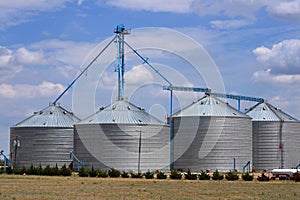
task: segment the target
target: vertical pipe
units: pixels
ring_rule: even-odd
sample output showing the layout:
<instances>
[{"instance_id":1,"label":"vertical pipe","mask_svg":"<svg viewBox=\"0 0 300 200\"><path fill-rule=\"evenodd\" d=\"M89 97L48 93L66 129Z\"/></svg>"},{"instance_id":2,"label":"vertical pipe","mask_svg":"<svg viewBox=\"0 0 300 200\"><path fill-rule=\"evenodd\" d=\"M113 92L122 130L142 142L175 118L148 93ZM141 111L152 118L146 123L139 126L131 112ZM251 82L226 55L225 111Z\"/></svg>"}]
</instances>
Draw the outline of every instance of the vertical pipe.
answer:
<instances>
[{"instance_id":1,"label":"vertical pipe","mask_svg":"<svg viewBox=\"0 0 300 200\"><path fill-rule=\"evenodd\" d=\"M173 90L170 90L170 114L169 118L170 128L170 170L172 171L174 166L173 165L173 141L174 143L173 136L173 119L172 114L173 116L172 112L173 106Z\"/></svg>"},{"instance_id":2,"label":"vertical pipe","mask_svg":"<svg viewBox=\"0 0 300 200\"><path fill-rule=\"evenodd\" d=\"M138 173L142 173L140 171L140 166L141 152L141 129L139 132L139 142L138 157Z\"/></svg>"},{"instance_id":3,"label":"vertical pipe","mask_svg":"<svg viewBox=\"0 0 300 200\"><path fill-rule=\"evenodd\" d=\"M280 145L279 143L280 153L281 158L280 161L280 168L283 169L284 167L284 160L283 156L284 158L283 153L284 153L283 150L283 146L282 135L282 131L283 121L284 120L280 119L279 135L279 139L280 141L279 140Z\"/></svg>"},{"instance_id":4,"label":"vertical pipe","mask_svg":"<svg viewBox=\"0 0 300 200\"><path fill-rule=\"evenodd\" d=\"M248 168L248 172L250 172L251 168L250 170L251 161L247 162L249 163Z\"/></svg>"},{"instance_id":5,"label":"vertical pipe","mask_svg":"<svg viewBox=\"0 0 300 200\"><path fill-rule=\"evenodd\" d=\"M81 166L81 162L78 162L78 173L80 170Z\"/></svg>"},{"instance_id":6,"label":"vertical pipe","mask_svg":"<svg viewBox=\"0 0 300 200\"><path fill-rule=\"evenodd\" d=\"M7 162L6 164L6 158L4 156L4 172L6 172L6 166Z\"/></svg>"},{"instance_id":7,"label":"vertical pipe","mask_svg":"<svg viewBox=\"0 0 300 200\"><path fill-rule=\"evenodd\" d=\"M236 160L237 159L233 158L234 164L234 172L236 172Z\"/></svg>"},{"instance_id":8,"label":"vertical pipe","mask_svg":"<svg viewBox=\"0 0 300 200\"><path fill-rule=\"evenodd\" d=\"M240 111L240 99L238 99L238 111Z\"/></svg>"},{"instance_id":9,"label":"vertical pipe","mask_svg":"<svg viewBox=\"0 0 300 200\"><path fill-rule=\"evenodd\" d=\"M19 143L18 137L17 135L14 141L14 163L13 167L17 167L17 154Z\"/></svg>"},{"instance_id":10,"label":"vertical pipe","mask_svg":"<svg viewBox=\"0 0 300 200\"><path fill-rule=\"evenodd\" d=\"M125 70L124 68L125 64L124 57L124 34L121 34L121 73L122 71L121 76L122 81L121 84L121 96L123 100L124 97L124 74Z\"/></svg>"},{"instance_id":11,"label":"vertical pipe","mask_svg":"<svg viewBox=\"0 0 300 200\"><path fill-rule=\"evenodd\" d=\"M118 100L121 100L122 95L121 92L122 88L121 90L122 80L122 76L121 61L121 35L119 34L117 34L116 42L117 46L118 54L117 53L118 57L118 70L117 68L118 76Z\"/></svg>"},{"instance_id":12,"label":"vertical pipe","mask_svg":"<svg viewBox=\"0 0 300 200\"><path fill-rule=\"evenodd\" d=\"M118 33L117 36L117 41L118 57L118 100L123 100L124 98L124 34Z\"/></svg>"}]
</instances>

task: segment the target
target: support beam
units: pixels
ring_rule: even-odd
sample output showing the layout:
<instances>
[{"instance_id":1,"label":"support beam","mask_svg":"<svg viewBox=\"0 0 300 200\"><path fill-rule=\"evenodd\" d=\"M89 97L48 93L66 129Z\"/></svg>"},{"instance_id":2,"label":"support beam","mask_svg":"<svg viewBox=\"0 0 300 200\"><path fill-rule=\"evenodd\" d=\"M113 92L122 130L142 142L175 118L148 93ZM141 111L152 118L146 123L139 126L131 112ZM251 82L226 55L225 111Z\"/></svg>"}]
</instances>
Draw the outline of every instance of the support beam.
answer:
<instances>
[{"instance_id":1,"label":"support beam","mask_svg":"<svg viewBox=\"0 0 300 200\"><path fill-rule=\"evenodd\" d=\"M54 106L58 101L70 88L71 88L75 83L89 68L101 55L112 43L114 40L115 42L116 37L116 35L104 48L100 51L84 69L68 86L53 102Z\"/></svg>"},{"instance_id":2,"label":"support beam","mask_svg":"<svg viewBox=\"0 0 300 200\"><path fill-rule=\"evenodd\" d=\"M211 89L205 88L199 88L189 87L175 86L171 85L169 86L163 86L163 90L167 90L174 91L172 90L178 91L182 91L195 92L199 92L210 93L211 91Z\"/></svg>"}]
</instances>

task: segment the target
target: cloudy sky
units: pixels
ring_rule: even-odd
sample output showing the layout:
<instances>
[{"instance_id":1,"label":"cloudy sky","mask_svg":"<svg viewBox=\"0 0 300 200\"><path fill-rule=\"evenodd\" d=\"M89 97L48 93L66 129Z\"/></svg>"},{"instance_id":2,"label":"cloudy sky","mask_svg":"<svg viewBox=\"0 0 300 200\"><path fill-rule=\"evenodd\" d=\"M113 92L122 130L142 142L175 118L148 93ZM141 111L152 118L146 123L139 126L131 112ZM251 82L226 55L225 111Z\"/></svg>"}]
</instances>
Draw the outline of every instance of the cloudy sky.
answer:
<instances>
[{"instance_id":1,"label":"cloudy sky","mask_svg":"<svg viewBox=\"0 0 300 200\"><path fill-rule=\"evenodd\" d=\"M138 28L151 27L166 27L183 33L190 37L203 46L214 61L222 77L226 92L265 98L271 103L297 118L300 118L300 13L300 0L150 0L26 0L0 0L0 7L0 148L8 152L9 136L9 128L29 116L35 111L41 110L57 97L70 82L75 78L88 55L97 45L114 34L113 30L117 24L122 23L133 31ZM167 95L156 86L146 86L137 88L131 99L135 104L145 107L148 111L155 110L166 116L168 101ZM101 76L101 83L98 88L99 98L96 106L104 106L110 103L112 96L110 92L115 86L117 76L113 69L108 69ZM142 84L145 79L151 82L154 75L139 61L134 61L131 65L127 65L126 84ZM206 87L201 82L193 81L197 79L190 70L173 67L185 77L189 77L188 84L195 86ZM72 111L72 89L60 101L63 106ZM174 62L175 58L169 55L164 55L154 61L165 64ZM243 108L254 105L254 103L244 103ZM150 52L148 56L158 57L154 52ZM145 98L145 91L151 98ZM188 97L192 103L194 97ZM142 52L147 55L147 50ZM164 100L164 103L156 103Z\"/></svg>"}]
</instances>

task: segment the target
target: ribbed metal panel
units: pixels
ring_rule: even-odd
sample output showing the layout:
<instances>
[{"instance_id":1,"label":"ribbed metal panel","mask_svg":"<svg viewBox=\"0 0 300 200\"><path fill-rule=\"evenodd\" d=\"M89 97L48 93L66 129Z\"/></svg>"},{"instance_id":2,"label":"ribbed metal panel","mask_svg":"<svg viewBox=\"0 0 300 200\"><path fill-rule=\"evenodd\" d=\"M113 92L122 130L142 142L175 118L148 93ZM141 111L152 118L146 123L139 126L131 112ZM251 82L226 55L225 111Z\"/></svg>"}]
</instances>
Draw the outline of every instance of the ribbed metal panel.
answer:
<instances>
[{"instance_id":1,"label":"ribbed metal panel","mask_svg":"<svg viewBox=\"0 0 300 200\"><path fill-rule=\"evenodd\" d=\"M68 166L72 161L70 158L70 153L73 149L74 122L80 120L70 112L58 105L51 104L47 107L39 112L36 112L31 116L21 122L10 128L10 150L12 154L12 160L16 167L28 167L32 164L36 166L40 164L44 167L47 165L55 166L56 164L60 167L65 164ZM20 146L16 149L14 146L14 142L17 138L20 142Z\"/></svg>"},{"instance_id":2,"label":"ribbed metal panel","mask_svg":"<svg viewBox=\"0 0 300 200\"><path fill-rule=\"evenodd\" d=\"M208 169L214 170L225 171L233 170L234 166L234 157L236 160L236 169L241 171L243 167L248 161L252 161L252 133L251 118L242 113L215 97L205 96L205 97L174 115L174 136L173 151L174 167L179 169L197 171Z\"/></svg>"},{"instance_id":3,"label":"ribbed metal panel","mask_svg":"<svg viewBox=\"0 0 300 200\"><path fill-rule=\"evenodd\" d=\"M149 114L143 109L127 101L121 100L119 100L104 108L101 108L99 111L78 123L81 124L93 123L110 124L135 124L146 125L155 124L164 125L164 123Z\"/></svg>"},{"instance_id":4,"label":"ribbed metal panel","mask_svg":"<svg viewBox=\"0 0 300 200\"><path fill-rule=\"evenodd\" d=\"M298 122L287 122L283 124L283 129L285 134L283 134L283 148L284 164L284 168L293 168L300 163L300 123Z\"/></svg>"},{"instance_id":5,"label":"ribbed metal panel","mask_svg":"<svg viewBox=\"0 0 300 200\"><path fill-rule=\"evenodd\" d=\"M279 136L279 122L271 122L265 121L267 122L259 121L253 121L253 164L254 168L258 170L269 169L280 168L281 159L279 145L280 145Z\"/></svg>"},{"instance_id":6,"label":"ribbed metal panel","mask_svg":"<svg viewBox=\"0 0 300 200\"><path fill-rule=\"evenodd\" d=\"M65 164L66 164L68 167L72 160L70 158L70 153L73 149L73 128L45 127L11 127L10 132L10 147L12 154L13 159L12 160L14 164L16 160L16 163L16 167L30 167L31 164L37 166L40 164L44 167L47 165L55 166L56 164L60 167ZM16 159L15 159L14 155L15 149L13 145L14 141L17 136L20 141L20 145L17 149Z\"/></svg>"},{"instance_id":7,"label":"ribbed metal panel","mask_svg":"<svg viewBox=\"0 0 300 200\"><path fill-rule=\"evenodd\" d=\"M204 96L204 97L200 99L188 106L177 112L173 114L174 117L191 116L223 116L230 117L228 116L235 117L247 117L245 114L238 111L227 103L213 96Z\"/></svg>"},{"instance_id":8,"label":"ribbed metal panel","mask_svg":"<svg viewBox=\"0 0 300 200\"><path fill-rule=\"evenodd\" d=\"M236 169L241 171L243 167L248 161L252 161L252 151L251 118L232 117L197 117L193 116L189 117L174 118L174 158L180 157L174 162L174 167L178 169L197 171L209 169L213 170L226 171L233 170L234 166L233 158L236 158ZM196 131L196 133L191 133L191 131Z\"/></svg>"},{"instance_id":9,"label":"ribbed metal panel","mask_svg":"<svg viewBox=\"0 0 300 200\"><path fill-rule=\"evenodd\" d=\"M56 105L50 104L49 106L45 108L40 111L36 112L31 116L22 121L14 126L15 127L73 127L74 123L74 121L77 122L80 120L72 113L63 108L58 104Z\"/></svg>"},{"instance_id":10,"label":"ribbed metal panel","mask_svg":"<svg viewBox=\"0 0 300 200\"><path fill-rule=\"evenodd\" d=\"M267 103L261 103L256 105L247 112L247 115L253 117L253 163L254 167L258 170L268 169L269 170L277 168L294 168L300 161L300 124L298 120L273 106Z\"/></svg>"},{"instance_id":11,"label":"ribbed metal panel","mask_svg":"<svg viewBox=\"0 0 300 200\"><path fill-rule=\"evenodd\" d=\"M288 121L292 121L296 122L299 121L295 118L286 113L270 104L265 102L261 103L256 104L254 107L253 107L249 109L246 113L249 116L255 121L281 121L279 120Z\"/></svg>"},{"instance_id":12,"label":"ribbed metal panel","mask_svg":"<svg viewBox=\"0 0 300 200\"><path fill-rule=\"evenodd\" d=\"M167 170L169 167L169 126L163 125L146 125L142 126L131 124L76 124L75 126L74 145L75 153L78 158L83 161L84 165L89 168L92 166L102 169L107 169L112 167L121 170L129 171L130 170L138 171L138 158L139 136L141 130L141 148L140 169L143 173L148 170L153 170L160 169Z\"/></svg>"}]
</instances>

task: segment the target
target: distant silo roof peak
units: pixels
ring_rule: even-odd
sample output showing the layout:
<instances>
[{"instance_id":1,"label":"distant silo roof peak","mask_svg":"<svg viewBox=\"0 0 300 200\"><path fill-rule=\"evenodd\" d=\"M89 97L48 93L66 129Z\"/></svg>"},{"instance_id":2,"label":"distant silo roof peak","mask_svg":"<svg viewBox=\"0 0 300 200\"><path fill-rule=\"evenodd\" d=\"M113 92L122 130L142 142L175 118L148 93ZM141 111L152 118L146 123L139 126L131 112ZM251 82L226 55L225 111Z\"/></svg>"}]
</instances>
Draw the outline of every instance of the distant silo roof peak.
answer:
<instances>
[{"instance_id":1,"label":"distant silo roof peak","mask_svg":"<svg viewBox=\"0 0 300 200\"><path fill-rule=\"evenodd\" d=\"M60 104L51 104L50 102L49 106L39 111L35 112L31 116L20 122L15 125L14 127L73 127L74 123L78 122L79 118L77 117L72 113L60 106Z\"/></svg>"},{"instance_id":2,"label":"distant silo roof peak","mask_svg":"<svg viewBox=\"0 0 300 200\"><path fill-rule=\"evenodd\" d=\"M125 100L118 100L108 106L100 108L99 111L98 111L80 122L78 123L81 124L93 123L112 124L157 124L161 125L165 124L158 119L148 113L142 108L135 105Z\"/></svg>"},{"instance_id":3,"label":"distant silo roof peak","mask_svg":"<svg viewBox=\"0 0 300 200\"><path fill-rule=\"evenodd\" d=\"M255 121L282 121L280 120L287 121L297 121L295 122L299 121L295 118L272 105L266 102L262 102L257 104L248 110L246 113L249 116Z\"/></svg>"},{"instance_id":4,"label":"distant silo roof peak","mask_svg":"<svg viewBox=\"0 0 300 200\"><path fill-rule=\"evenodd\" d=\"M173 115L174 117L191 116L209 116L236 117L249 117L243 113L240 112L236 109L231 106L227 103L221 100L216 97L209 95L207 95L202 98L198 100L190 105L182 109L181 111L177 112Z\"/></svg>"}]
</instances>

